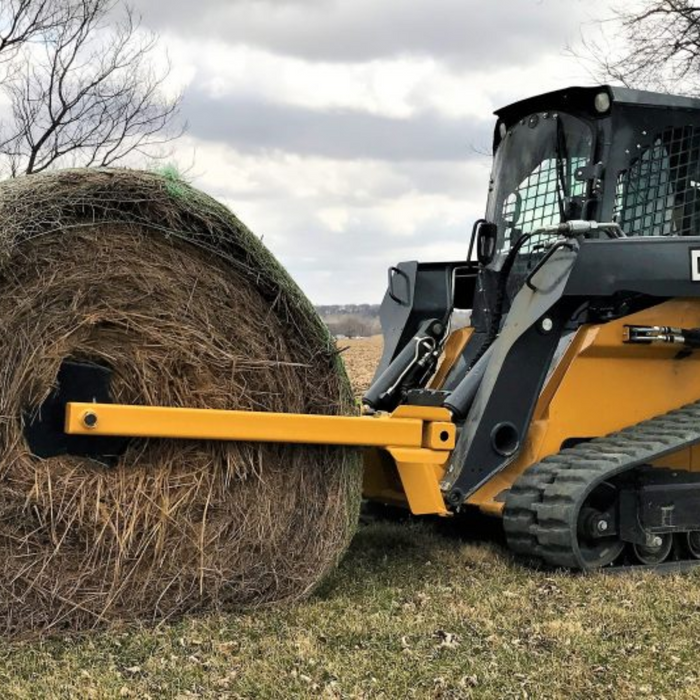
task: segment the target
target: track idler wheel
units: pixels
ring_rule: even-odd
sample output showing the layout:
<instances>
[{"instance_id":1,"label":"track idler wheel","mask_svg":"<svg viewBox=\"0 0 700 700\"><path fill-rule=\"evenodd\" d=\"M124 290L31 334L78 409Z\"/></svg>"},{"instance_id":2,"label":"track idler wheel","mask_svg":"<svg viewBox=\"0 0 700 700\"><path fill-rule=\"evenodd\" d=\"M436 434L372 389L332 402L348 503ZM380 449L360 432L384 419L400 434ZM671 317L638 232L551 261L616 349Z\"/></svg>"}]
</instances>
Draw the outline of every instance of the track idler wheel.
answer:
<instances>
[{"instance_id":1,"label":"track idler wheel","mask_svg":"<svg viewBox=\"0 0 700 700\"><path fill-rule=\"evenodd\" d=\"M684 534L686 550L692 559L700 559L700 531L692 531Z\"/></svg>"},{"instance_id":2,"label":"track idler wheel","mask_svg":"<svg viewBox=\"0 0 700 700\"><path fill-rule=\"evenodd\" d=\"M613 563L621 554L626 544L615 535L606 536L610 521L609 514L613 509L618 497L618 490L612 483L602 482L590 493L578 514L576 551L578 568L589 570L604 567Z\"/></svg>"},{"instance_id":3,"label":"track idler wheel","mask_svg":"<svg viewBox=\"0 0 700 700\"><path fill-rule=\"evenodd\" d=\"M649 544L638 544L636 543L632 545L632 552L639 563L646 565L653 566L663 563L670 556L673 546L673 533L667 533L654 536L653 541Z\"/></svg>"}]
</instances>

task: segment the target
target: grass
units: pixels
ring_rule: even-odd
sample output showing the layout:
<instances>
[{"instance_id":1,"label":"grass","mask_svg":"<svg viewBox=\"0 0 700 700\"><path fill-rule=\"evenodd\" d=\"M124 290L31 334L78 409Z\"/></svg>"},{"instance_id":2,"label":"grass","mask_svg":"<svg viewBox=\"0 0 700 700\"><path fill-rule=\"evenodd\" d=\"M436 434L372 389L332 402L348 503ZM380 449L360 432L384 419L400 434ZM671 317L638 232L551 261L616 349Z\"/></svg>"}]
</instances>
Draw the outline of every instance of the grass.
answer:
<instances>
[{"instance_id":1,"label":"grass","mask_svg":"<svg viewBox=\"0 0 700 700\"><path fill-rule=\"evenodd\" d=\"M362 527L341 567L311 599L292 608L263 610L247 614L195 618L155 628L117 629L78 638L0 644L0 697L5 698L450 698L667 697L700 697L700 670L696 659L700 634L700 575L578 576L537 572L521 568L495 543L468 542L455 534L455 525L377 522Z\"/></svg>"}]
</instances>

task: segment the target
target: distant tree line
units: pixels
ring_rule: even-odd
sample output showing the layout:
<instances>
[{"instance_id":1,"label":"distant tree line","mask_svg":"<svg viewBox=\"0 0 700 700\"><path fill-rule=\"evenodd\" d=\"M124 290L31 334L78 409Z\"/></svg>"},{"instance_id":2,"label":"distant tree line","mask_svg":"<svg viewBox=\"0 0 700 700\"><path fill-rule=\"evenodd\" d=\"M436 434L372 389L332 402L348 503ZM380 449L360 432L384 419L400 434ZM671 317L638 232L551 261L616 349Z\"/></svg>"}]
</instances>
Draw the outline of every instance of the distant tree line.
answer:
<instances>
[{"instance_id":1,"label":"distant tree line","mask_svg":"<svg viewBox=\"0 0 700 700\"><path fill-rule=\"evenodd\" d=\"M381 334L382 330L379 317L379 305L343 305L319 306L315 308L334 336L350 338L359 337L366 337ZM453 312L451 318L451 326L453 330L468 325L471 317L471 311L458 310Z\"/></svg>"},{"instance_id":2,"label":"distant tree line","mask_svg":"<svg viewBox=\"0 0 700 700\"><path fill-rule=\"evenodd\" d=\"M331 305L317 307L317 311L333 335L337 337L344 337L348 338L372 336L381 333L379 318L379 305Z\"/></svg>"},{"instance_id":3,"label":"distant tree line","mask_svg":"<svg viewBox=\"0 0 700 700\"><path fill-rule=\"evenodd\" d=\"M317 311L321 317L325 317L337 315L351 315L372 317L377 317L379 312L380 304L338 304L336 305L325 305L317 307Z\"/></svg>"}]
</instances>

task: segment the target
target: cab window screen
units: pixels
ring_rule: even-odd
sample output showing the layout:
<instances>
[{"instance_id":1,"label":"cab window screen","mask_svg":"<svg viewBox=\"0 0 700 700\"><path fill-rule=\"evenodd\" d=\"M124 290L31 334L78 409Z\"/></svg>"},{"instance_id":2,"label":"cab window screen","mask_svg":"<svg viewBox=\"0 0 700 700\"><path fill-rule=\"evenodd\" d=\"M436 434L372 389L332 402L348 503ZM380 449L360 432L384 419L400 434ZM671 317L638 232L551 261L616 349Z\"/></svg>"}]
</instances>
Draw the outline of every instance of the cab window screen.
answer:
<instances>
[{"instance_id":1,"label":"cab window screen","mask_svg":"<svg viewBox=\"0 0 700 700\"><path fill-rule=\"evenodd\" d=\"M618 175L614 216L627 236L700 235L700 129L689 126L681 128L669 128L658 134L629 168Z\"/></svg>"},{"instance_id":2,"label":"cab window screen","mask_svg":"<svg viewBox=\"0 0 700 700\"><path fill-rule=\"evenodd\" d=\"M513 239L524 233L530 233L541 227L557 224L561 221L560 203L557 191L560 186L560 177L556 158L546 158L538 164L516 189L506 197L503 207L503 219L506 231L506 239L509 246L513 243ZM546 243L551 242L551 235L537 235L529 239L521 249L521 253L536 251ZM585 193L585 182L576 180L568 175L568 193L570 197L582 197ZM586 163L586 157L572 157L567 164L567 170L571 171Z\"/></svg>"},{"instance_id":3,"label":"cab window screen","mask_svg":"<svg viewBox=\"0 0 700 700\"><path fill-rule=\"evenodd\" d=\"M533 233L539 228L557 223L568 218L581 218L587 199L588 180L577 175L581 168L590 164L593 150L593 131L588 123L569 114L552 112L538 112L525 117L509 127L499 144L495 155L486 214L486 219L496 224L499 234L496 261L496 268L523 235ZM537 234L520 248L520 258L533 258L552 240L552 236Z\"/></svg>"}]
</instances>

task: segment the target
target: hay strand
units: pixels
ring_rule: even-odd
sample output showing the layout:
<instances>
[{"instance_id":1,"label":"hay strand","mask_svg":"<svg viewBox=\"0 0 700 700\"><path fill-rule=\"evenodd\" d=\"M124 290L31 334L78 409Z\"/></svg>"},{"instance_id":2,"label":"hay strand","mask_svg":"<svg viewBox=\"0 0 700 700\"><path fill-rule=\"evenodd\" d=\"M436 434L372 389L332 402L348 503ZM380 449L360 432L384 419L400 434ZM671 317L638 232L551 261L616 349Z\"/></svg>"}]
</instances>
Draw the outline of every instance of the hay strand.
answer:
<instances>
[{"instance_id":1,"label":"hay strand","mask_svg":"<svg viewBox=\"0 0 700 700\"><path fill-rule=\"evenodd\" d=\"M263 245L225 207L185 184L151 174L121 170L69 171L17 179L0 184L0 577L0 607L6 635L35 630L85 629L116 619L165 619L195 610L249 606L295 600L307 594L336 562L353 532L359 501L360 469L355 451L331 447L135 440L114 469L84 459L66 456L40 460L30 454L23 433L23 412L40 404L50 393L64 358L87 359L112 367L114 400L127 403L333 414L353 411L351 392L330 337L308 301Z\"/></svg>"}]
</instances>

